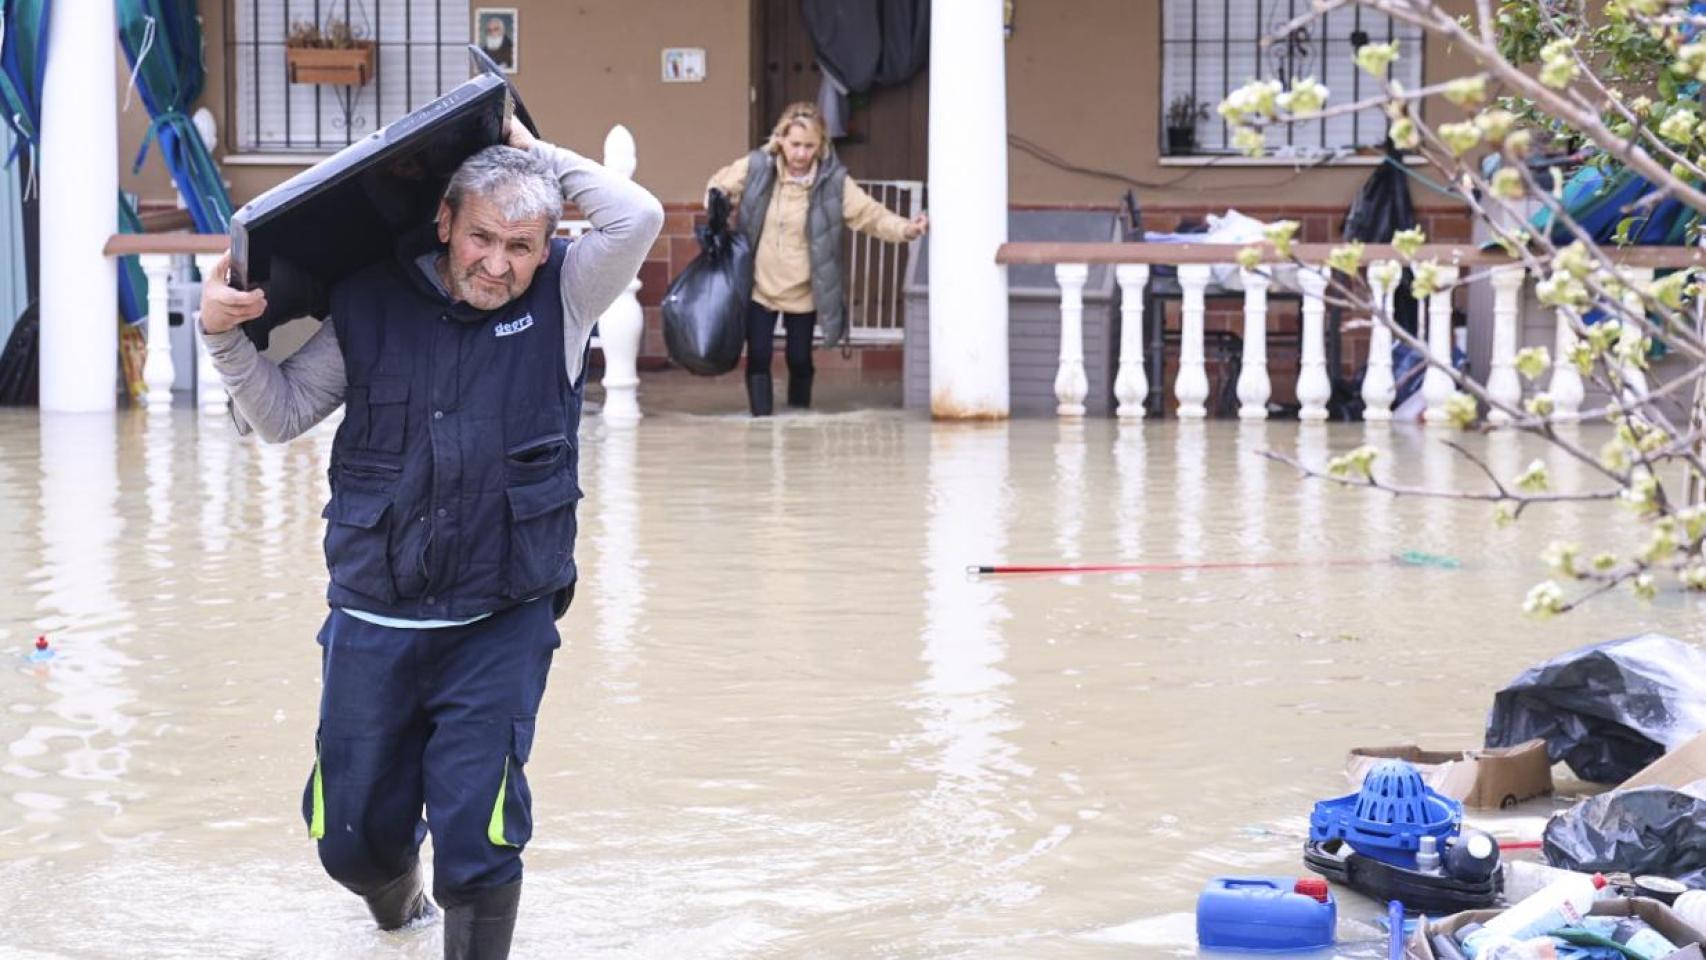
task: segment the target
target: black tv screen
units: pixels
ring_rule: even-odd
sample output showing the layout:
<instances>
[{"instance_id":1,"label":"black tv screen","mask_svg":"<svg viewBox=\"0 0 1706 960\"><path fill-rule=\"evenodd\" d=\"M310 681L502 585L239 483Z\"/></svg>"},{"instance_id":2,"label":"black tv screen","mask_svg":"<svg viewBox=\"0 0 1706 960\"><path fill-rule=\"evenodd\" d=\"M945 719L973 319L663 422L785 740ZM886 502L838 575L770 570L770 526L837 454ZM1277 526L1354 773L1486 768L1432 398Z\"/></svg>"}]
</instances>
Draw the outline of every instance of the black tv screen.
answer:
<instances>
[{"instance_id":1,"label":"black tv screen","mask_svg":"<svg viewBox=\"0 0 1706 960\"><path fill-rule=\"evenodd\" d=\"M487 146L503 142L505 120L513 108L509 88L502 78L484 73L273 188L239 209L231 220L232 285L244 290L264 285L271 300L301 300L301 291L274 290L275 281L291 286L313 286L324 292L349 273L392 255L401 236L432 220L451 175L465 159ZM266 330L256 328L250 334L263 343Z\"/></svg>"}]
</instances>

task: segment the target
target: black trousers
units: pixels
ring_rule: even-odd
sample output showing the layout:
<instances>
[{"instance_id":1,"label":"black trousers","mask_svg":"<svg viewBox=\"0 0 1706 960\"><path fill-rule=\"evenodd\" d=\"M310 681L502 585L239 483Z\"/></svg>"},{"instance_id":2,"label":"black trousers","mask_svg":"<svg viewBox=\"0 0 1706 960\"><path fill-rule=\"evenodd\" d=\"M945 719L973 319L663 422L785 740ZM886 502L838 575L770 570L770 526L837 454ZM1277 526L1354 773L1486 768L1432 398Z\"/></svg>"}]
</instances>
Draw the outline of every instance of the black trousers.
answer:
<instances>
[{"instance_id":1,"label":"black trousers","mask_svg":"<svg viewBox=\"0 0 1706 960\"><path fill-rule=\"evenodd\" d=\"M768 309L754 301L749 303L747 313L747 363L746 372L749 401L753 415L762 416L772 413L771 367L774 351L774 330L778 312ZM812 341L816 320L815 312L799 314L781 314L786 337L785 353L789 376L788 389L788 404L794 408L810 407L812 381L815 370L812 359Z\"/></svg>"}]
</instances>

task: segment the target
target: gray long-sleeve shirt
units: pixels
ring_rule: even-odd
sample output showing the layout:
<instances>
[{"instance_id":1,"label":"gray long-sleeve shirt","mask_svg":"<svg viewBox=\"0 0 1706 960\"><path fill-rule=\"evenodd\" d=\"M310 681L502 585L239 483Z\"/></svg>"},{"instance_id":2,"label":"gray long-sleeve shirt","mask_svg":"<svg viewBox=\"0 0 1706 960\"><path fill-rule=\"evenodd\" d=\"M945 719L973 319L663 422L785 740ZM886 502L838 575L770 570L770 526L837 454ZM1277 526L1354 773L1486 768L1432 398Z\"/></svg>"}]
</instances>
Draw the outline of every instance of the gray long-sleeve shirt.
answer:
<instances>
[{"instance_id":1,"label":"gray long-sleeve shirt","mask_svg":"<svg viewBox=\"0 0 1706 960\"><path fill-rule=\"evenodd\" d=\"M570 246L560 275L565 332L565 363L570 380L578 377L587 342L596 321L635 276L663 225L663 210L656 198L638 185L569 150L540 142L531 152L545 160L561 183L565 197L582 209L592 228ZM235 405L239 431L246 433L251 428L269 443L294 439L342 405L348 382L333 323L325 322L296 353L277 364L261 355L239 328L204 336L209 355Z\"/></svg>"}]
</instances>

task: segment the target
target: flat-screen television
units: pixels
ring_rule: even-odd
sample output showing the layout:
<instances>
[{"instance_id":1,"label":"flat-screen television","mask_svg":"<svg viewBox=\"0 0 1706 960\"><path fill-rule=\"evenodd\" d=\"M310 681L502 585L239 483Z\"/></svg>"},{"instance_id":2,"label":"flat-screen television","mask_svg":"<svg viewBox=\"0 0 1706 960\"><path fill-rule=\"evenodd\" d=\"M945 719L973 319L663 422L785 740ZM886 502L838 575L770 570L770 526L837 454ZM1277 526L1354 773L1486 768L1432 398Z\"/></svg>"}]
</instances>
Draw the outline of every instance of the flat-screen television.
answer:
<instances>
[{"instance_id":1,"label":"flat-screen television","mask_svg":"<svg viewBox=\"0 0 1706 960\"><path fill-rule=\"evenodd\" d=\"M257 197L234 213L231 223L231 284L239 289L266 288L269 300L268 316L245 325L245 331L263 347L271 327L309 311L309 305L346 275L392 255L401 236L431 221L451 176L464 160L485 147L504 142L505 121L514 108L511 90L503 78L483 73Z\"/></svg>"}]
</instances>

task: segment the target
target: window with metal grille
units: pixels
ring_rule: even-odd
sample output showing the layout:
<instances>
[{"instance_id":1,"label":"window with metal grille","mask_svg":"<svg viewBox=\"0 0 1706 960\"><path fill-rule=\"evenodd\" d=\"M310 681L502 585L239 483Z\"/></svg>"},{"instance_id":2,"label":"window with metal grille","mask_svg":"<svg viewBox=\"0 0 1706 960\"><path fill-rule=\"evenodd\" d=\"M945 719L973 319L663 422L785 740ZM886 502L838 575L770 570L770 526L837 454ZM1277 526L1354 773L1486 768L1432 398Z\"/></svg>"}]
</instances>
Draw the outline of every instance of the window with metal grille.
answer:
<instances>
[{"instance_id":1,"label":"window with metal grille","mask_svg":"<svg viewBox=\"0 0 1706 960\"><path fill-rule=\"evenodd\" d=\"M1421 86L1423 47L1420 28L1397 22L1358 3L1346 4L1297 28L1263 48L1260 43L1310 10L1311 0L1163 0L1163 110L1181 96L1192 96L1209 107L1209 118L1197 122L1194 154L1233 154L1230 128L1214 110L1227 94L1253 79L1278 80L1289 87L1292 80L1315 77L1331 91L1329 106L1354 102L1378 93L1378 86L1354 64L1355 51L1365 43L1397 42L1400 54L1389 75L1411 89ZM1305 158L1341 150L1378 145L1385 139L1387 119L1381 108L1371 108L1326 119L1269 127L1266 134L1271 153Z\"/></svg>"},{"instance_id":2,"label":"window with metal grille","mask_svg":"<svg viewBox=\"0 0 1706 960\"><path fill-rule=\"evenodd\" d=\"M467 0L232 0L228 46L232 75L228 129L233 129L239 152L332 152L391 122L465 80L470 74L466 49L470 31L470 7ZM347 23L357 38L374 43L373 76L362 84L292 82L285 43L294 24L317 24L324 28L338 21Z\"/></svg>"}]
</instances>

